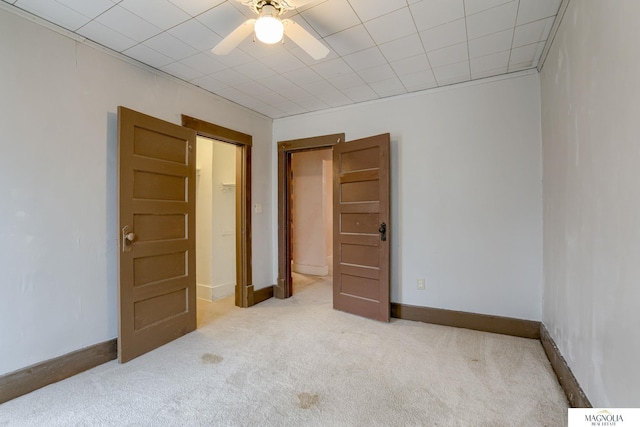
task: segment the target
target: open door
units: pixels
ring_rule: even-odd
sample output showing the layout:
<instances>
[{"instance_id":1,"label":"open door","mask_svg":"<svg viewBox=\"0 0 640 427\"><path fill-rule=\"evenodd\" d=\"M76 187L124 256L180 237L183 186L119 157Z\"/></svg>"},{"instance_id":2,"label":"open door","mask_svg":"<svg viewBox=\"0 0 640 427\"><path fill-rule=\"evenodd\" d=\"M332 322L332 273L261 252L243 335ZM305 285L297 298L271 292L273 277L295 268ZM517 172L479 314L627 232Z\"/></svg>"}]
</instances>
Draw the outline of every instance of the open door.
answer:
<instances>
[{"instance_id":1,"label":"open door","mask_svg":"<svg viewBox=\"0 0 640 427\"><path fill-rule=\"evenodd\" d=\"M335 309L373 319L388 322L390 318L390 291L389 287L390 243L389 224L390 182L389 175L390 155L390 134L383 134L333 146L334 214L334 252L333 305Z\"/></svg>"},{"instance_id":2,"label":"open door","mask_svg":"<svg viewBox=\"0 0 640 427\"><path fill-rule=\"evenodd\" d=\"M195 176L196 132L119 106L118 111L119 137L119 197L120 255L118 360L123 363L196 329L195 246Z\"/></svg>"}]
</instances>

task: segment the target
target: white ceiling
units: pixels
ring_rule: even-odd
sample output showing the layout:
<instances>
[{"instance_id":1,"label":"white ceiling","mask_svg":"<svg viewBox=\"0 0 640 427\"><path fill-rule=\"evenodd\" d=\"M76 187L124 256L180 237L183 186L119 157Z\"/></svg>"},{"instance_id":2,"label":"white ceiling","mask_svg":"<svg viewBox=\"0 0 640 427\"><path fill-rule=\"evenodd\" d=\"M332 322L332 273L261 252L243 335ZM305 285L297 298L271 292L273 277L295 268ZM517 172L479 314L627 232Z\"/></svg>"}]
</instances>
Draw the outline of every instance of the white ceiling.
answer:
<instances>
[{"instance_id":1,"label":"white ceiling","mask_svg":"<svg viewBox=\"0 0 640 427\"><path fill-rule=\"evenodd\" d=\"M272 118L277 118L361 102L533 68L537 66L562 0L317 0L285 15L297 22L331 49L330 55L316 62L286 37L283 44L266 45L249 38L227 56L216 56L209 50L246 19L256 17L252 11L236 0L2 0L116 51Z\"/></svg>"}]
</instances>

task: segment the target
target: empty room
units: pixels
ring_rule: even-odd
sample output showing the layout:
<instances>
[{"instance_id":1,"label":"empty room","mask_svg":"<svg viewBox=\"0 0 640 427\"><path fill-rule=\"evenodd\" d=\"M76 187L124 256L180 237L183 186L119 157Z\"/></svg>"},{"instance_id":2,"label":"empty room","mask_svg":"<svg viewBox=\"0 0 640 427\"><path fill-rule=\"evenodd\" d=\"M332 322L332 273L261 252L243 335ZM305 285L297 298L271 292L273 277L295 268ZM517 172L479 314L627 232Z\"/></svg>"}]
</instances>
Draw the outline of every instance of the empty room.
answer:
<instances>
[{"instance_id":1,"label":"empty room","mask_svg":"<svg viewBox=\"0 0 640 427\"><path fill-rule=\"evenodd\" d=\"M640 191L640 100L639 1L625 0L0 0L0 196L0 258L0 426L81 425L430 425L563 426L580 407L588 419L637 416L614 408L640 408L640 332Z\"/></svg>"}]
</instances>

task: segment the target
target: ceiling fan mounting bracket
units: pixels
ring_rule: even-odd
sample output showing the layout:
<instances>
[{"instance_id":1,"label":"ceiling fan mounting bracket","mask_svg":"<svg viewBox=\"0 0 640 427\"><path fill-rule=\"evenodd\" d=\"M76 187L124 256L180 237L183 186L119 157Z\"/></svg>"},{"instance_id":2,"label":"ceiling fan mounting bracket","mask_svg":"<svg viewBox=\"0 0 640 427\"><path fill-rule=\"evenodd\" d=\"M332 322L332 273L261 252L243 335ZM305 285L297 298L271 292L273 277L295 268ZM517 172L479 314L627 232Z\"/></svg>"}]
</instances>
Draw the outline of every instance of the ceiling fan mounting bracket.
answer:
<instances>
[{"instance_id":1,"label":"ceiling fan mounting bracket","mask_svg":"<svg viewBox=\"0 0 640 427\"><path fill-rule=\"evenodd\" d=\"M247 0L242 2L244 4L251 8L255 13L259 15L263 7L268 5L273 7L276 10L277 14L276 16L279 16L289 10L295 9L295 7L291 5L285 0Z\"/></svg>"}]
</instances>

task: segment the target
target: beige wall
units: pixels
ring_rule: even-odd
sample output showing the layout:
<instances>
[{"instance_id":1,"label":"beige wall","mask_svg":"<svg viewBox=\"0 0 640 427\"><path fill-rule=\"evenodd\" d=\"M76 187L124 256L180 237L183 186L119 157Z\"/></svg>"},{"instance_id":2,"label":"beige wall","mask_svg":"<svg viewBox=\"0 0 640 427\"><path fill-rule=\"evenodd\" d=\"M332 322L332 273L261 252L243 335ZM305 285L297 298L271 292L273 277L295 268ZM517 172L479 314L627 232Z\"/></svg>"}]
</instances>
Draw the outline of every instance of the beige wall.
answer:
<instances>
[{"instance_id":1,"label":"beige wall","mask_svg":"<svg viewBox=\"0 0 640 427\"><path fill-rule=\"evenodd\" d=\"M594 407L640 407L640 371L637 366L640 355L640 171L640 58L638 54L640 3L636 0L605 1L589 0L572 0L569 5L541 73L544 201L544 280L543 321Z\"/></svg>"},{"instance_id":2,"label":"beige wall","mask_svg":"<svg viewBox=\"0 0 640 427\"><path fill-rule=\"evenodd\" d=\"M327 175L327 162L331 160L332 150L318 150L296 153L292 154L293 190L293 205L292 209L293 223L293 271L301 273L319 275L325 275L329 273L328 257L331 253L332 211L332 196L331 177Z\"/></svg>"}]
</instances>

